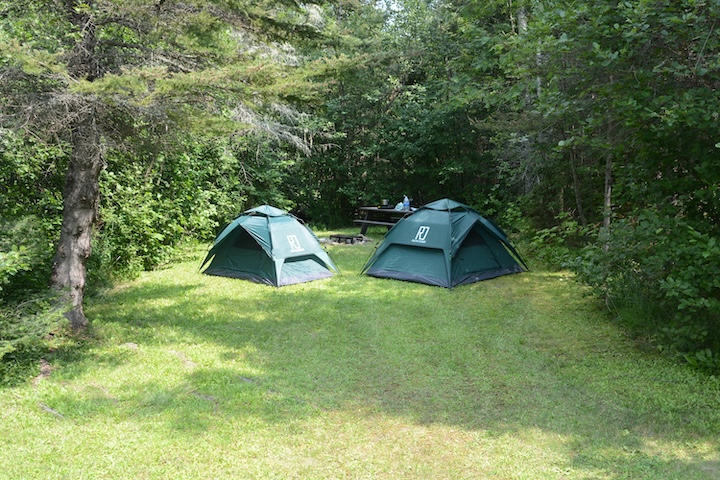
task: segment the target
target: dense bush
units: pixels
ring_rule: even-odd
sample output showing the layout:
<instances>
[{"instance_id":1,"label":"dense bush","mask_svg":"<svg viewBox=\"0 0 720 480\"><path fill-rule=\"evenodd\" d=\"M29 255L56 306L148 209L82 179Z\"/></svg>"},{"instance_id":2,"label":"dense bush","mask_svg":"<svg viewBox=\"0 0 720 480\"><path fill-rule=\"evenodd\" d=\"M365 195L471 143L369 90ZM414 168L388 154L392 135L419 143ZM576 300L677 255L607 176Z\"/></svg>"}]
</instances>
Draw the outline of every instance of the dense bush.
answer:
<instances>
[{"instance_id":1,"label":"dense bush","mask_svg":"<svg viewBox=\"0 0 720 480\"><path fill-rule=\"evenodd\" d=\"M285 191L295 153L281 147L276 139L261 135L248 134L231 141L208 142L187 138L177 143L150 145L138 139L135 150L109 150L106 155L106 167L100 176L101 196L99 219L93 242L93 253L88 264L89 288L100 286L116 275L128 276L155 267L168 259L175 245L190 239L211 242L220 227L247 208L263 203L270 203L281 208L292 209L294 205ZM14 296L21 301L30 294L47 288L55 245L62 218L63 171L68 160L64 146L43 145L5 133L0 144L0 239L0 297Z\"/></svg>"},{"instance_id":2,"label":"dense bush","mask_svg":"<svg viewBox=\"0 0 720 480\"><path fill-rule=\"evenodd\" d=\"M596 241L584 248L581 254L571 264L581 280L587 283L617 312L636 311L635 326L643 329L659 347L681 355L692 364L712 370L720 370L720 247L715 236L699 231L681 217L661 216L652 211L644 211L636 216L616 222L610 235L599 235Z\"/></svg>"},{"instance_id":3,"label":"dense bush","mask_svg":"<svg viewBox=\"0 0 720 480\"><path fill-rule=\"evenodd\" d=\"M5 385L24 380L35 371L40 359L51 351L58 338L63 335L57 335L64 331L67 323L54 302L54 298L51 293L46 292L42 294L35 293L33 297L20 304L10 305L4 305L0 307L0 385Z\"/></svg>"},{"instance_id":4,"label":"dense bush","mask_svg":"<svg viewBox=\"0 0 720 480\"><path fill-rule=\"evenodd\" d=\"M167 261L175 246L187 240L211 241L220 227L248 208L265 202L289 210L292 206L283 190L288 168L293 163L288 160L289 153L278 148L277 144L261 136L249 135L235 141L203 143L189 140L160 152L111 152L108 156L108 165L101 175L101 200L98 230L94 238L93 255L89 263L90 285L99 285L106 279L118 275L131 276Z\"/></svg>"},{"instance_id":5,"label":"dense bush","mask_svg":"<svg viewBox=\"0 0 720 480\"><path fill-rule=\"evenodd\" d=\"M62 146L49 146L22 139L4 131L0 141L0 385L23 380L35 367L39 358L49 350L49 334L57 330L64 322L63 317L53 313L48 285L54 250L54 244L60 223L62 202L61 197L62 176L60 172L66 160Z\"/></svg>"},{"instance_id":6,"label":"dense bush","mask_svg":"<svg viewBox=\"0 0 720 480\"><path fill-rule=\"evenodd\" d=\"M53 230L48 231L46 223L34 216L28 215L13 220L0 218L0 299L6 302L21 301L27 296L46 289L51 267Z\"/></svg>"},{"instance_id":7,"label":"dense bush","mask_svg":"<svg viewBox=\"0 0 720 480\"><path fill-rule=\"evenodd\" d=\"M38 143L30 139L24 140L8 132L4 132L0 139L0 300L6 302L21 301L29 295L47 288L55 242L61 221L63 176L61 172L67 162L66 153L61 145L51 146Z\"/></svg>"},{"instance_id":8,"label":"dense bush","mask_svg":"<svg viewBox=\"0 0 720 480\"><path fill-rule=\"evenodd\" d=\"M592 231L592 227L580 225L569 213L563 212L555 218L555 225L537 230L530 227L529 222L525 221L522 230L524 236L530 238L525 243L525 253L530 256L539 264L546 268L555 269L565 268L573 257L583 245L585 245Z\"/></svg>"},{"instance_id":9,"label":"dense bush","mask_svg":"<svg viewBox=\"0 0 720 480\"><path fill-rule=\"evenodd\" d=\"M48 352L50 345L50 334L61 328L65 321L63 316L56 313L51 304L52 297L48 289L48 280L50 273L52 254L51 238L53 233L43 228L53 222L44 222L31 214L12 220L0 218L0 385L5 385L24 380L36 367L39 359Z\"/></svg>"},{"instance_id":10,"label":"dense bush","mask_svg":"<svg viewBox=\"0 0 720 480\"><path fill-rule=\"evenodd\" d=\"M50 349L50 335L62 327L65 322L64 318L51 303L53 299L48 289L47 280L49 276L52 250L49 244L49 234L42 229L43 223L33 216L26 216L12 221L0 219L0 384L8 384L25 379L35 367L38 360Z\"/></svg>"}]
</instances>

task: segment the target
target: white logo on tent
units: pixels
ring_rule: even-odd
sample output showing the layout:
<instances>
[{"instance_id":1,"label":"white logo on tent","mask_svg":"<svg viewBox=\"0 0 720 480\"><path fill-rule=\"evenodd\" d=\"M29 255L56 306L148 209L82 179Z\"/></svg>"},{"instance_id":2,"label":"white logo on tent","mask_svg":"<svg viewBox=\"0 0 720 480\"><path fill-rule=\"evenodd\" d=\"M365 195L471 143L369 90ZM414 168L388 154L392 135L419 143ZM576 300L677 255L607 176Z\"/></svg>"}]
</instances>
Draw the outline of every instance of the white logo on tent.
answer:
<instances>
[{"instance_id":1,"label":"white logo on tent","mask_svg":"<svg viewBox=\"0 0 720 480\"><path fill-rule=\"evenodd\" d=\"M412 242L419 243L426 243L426 238L429 232L430 228L429 226L420 226Z\"/></svg>"},{"instance_id":2,"label":"white logo on tent","mask_svg":"<svg viewBox=\"0 0 720 480\"><path fill-rule=\"evenodd\" d=\"M289 244L291 248L291 252L293 253L300 252L304 251L304 249L301 245L296 235L288 235L287 238Z\"/></svg>"}]
</instances>

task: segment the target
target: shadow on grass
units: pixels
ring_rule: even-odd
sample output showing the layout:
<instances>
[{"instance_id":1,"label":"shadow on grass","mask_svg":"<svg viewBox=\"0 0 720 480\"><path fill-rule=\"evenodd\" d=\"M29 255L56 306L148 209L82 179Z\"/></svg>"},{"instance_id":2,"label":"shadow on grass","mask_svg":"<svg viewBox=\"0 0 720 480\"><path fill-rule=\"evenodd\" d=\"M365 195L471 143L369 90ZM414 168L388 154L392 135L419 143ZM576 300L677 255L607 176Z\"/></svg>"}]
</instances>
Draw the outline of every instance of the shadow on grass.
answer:
<instances>
[{"instance_id":1,"label":"shadow on grass","mask_svg":"<svg viewBox=\"0 0 720 480\"><path fill-rule=\"evenodd\" d=\"M703 440L717 450L720 431L719 397L704 389L702 377L637 350L561 275L538 273L508 276L451 290L346 274L333 279L277 289L229 279L191 275L187 279L153 278L112 294L91 307L94 315L116 343L131 342L141 348L170 346L187 359L180 387L149 383L109 400L102 394L74 402L71 395L55 399L68 410L100 415L118 401L137 406L126 416L163 418L170 430L200 432L226 417L281 424L347 408L401 417L418 424L439 424L484 431L493 436L520 435L533 429L562 436L574 459L568 468L614 475L646 477L657 471L682 473L688 471L718 473L718 464L698 458L672 458L671 444ZM128 353L117 349L102 355L89 353L84 362L123 365ZM191 345L212 344L214 361L193 358ZM658 455L644 453L657 444Z\"/></svg>"},{"instance_id":2,"label":"shadow on grass","mask_svg":"<svg viewBox=\"0 0 720 480\"><path fill-rule=\"evenodd\" d=\"M135 422L141 425L149 423L162 425L172 436L186 434L193 436L217 426L219 421L224 418L242 419L246 423L281 425L317 414L318 407L303 400L286 395L268 386L260 379L238 375L237 371L211 368L197 370L187 374L185 380L178 385L171 387L159 380L125 386L111 392L108 388L95 384L84 385L81 392L61 390L51 396L52 411L60 418L78 424L86 423L97 417L111 417L117 422Z\"/></svg>"}]
</instances>

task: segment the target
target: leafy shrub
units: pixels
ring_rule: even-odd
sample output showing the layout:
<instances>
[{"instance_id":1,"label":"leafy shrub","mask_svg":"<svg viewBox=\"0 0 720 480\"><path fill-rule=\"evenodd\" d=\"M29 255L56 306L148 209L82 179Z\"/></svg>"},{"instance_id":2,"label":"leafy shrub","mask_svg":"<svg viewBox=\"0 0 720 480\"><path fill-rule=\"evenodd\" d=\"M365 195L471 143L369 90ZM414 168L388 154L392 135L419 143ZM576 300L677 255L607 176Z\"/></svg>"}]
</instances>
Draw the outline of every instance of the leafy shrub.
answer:
<instances>
[{"instance_id":1,"label":"leafy shrub","mask_svg":"<svg viewBox=\"0 0 720 480\"><path fill-rule=\"evenodd\" d=\"M270 142L249 135L230 144L196 142L189 140L175 149L164 152L109 152L108 165L100 177L102 197L99 215L99 228L93 240L93 255L88 263L89 285L94 289L115 276L131 277L141 271L153 268L169 260L175 246L189 239L208 241L213 239L219 228L251 205L270 203L284 209L292 206L281 189L289 164L283 152Z\"/></svg>"},{"instance_id":2,"label":"leafy shrub","mask_svg":"<svg viewBox=\"0 0 720 480\"><path fill-rule=\"evenodd\" d=\"M581 242L590 234L590 228L579 224L569 213L562 213L556 218L557 224L551 227L539 230L533 234L527 247L527 254L540 263L550 268L565 268L572 257L577 251Z\"/></svg>"},{"instance_id":3,"label":"leafy shrub","mask_svg":"<svg viewBox=\"0 0 720 480\"><path fill-rule=\"evenodd\" d=\"M0 210L3 218L17 219L27 216L34 216L36 224L46 231L53 231L59 227L62 219L64 172L66 167L67 155L62 145L49 145L37 142L30 138L22 139L8 131L2 131L0 138Z\"/></svg>"},{"instance_id":4,"label":"leafy shrub","mask_svg":"<svg viewBox=\"0 0 720 480\"><path fill-rule=\"evenodd\" d=\"M13 276L22 271L26 271L30 269L30 264L27 257L28 257L27 248L23 246L17 247L19 246L12 245L8 251L0 251L0 292L2 291L3 285L8 283Z\"/></svg>"},{"instance_id":5,"label":"leafy shrub","mask_svg":"<svg viewBox=\"0 0 720 480\"><path fill-rule=\"evenodd\" d=\"M635 217L616 222L610 235L597 237L596 242L587 246L571 264L581 280L587 283L617 312L631 308L638 299L656 307L646 310L653 316L646 319L645 327L652 331L655 340L661 348L679 354L695 365L717 370L720 347L720 246L713 235L699 231L682 218L661 216L651 211L644 211Z\"/></svg>"},{"instance_id":6,"label":"leafy shrub","mask_svg":"<svg viewBox=\"0 0 720 480\"><path fill-rule=\"evenodd\" d=\"M67 157L62 145L47 145L30 138L24 138L4 130L0 136L0 213L0 300L7 302L18 302L47 288L54 251L54 243L62 218L62 199L63 171Z\"/></svg>"},{"instance_id":7,"label":"leafy shrub","mask_svg":"<svg viewBox=\"0 0 720 480\"><path fill-rule=\"evenodd\" d=\"M107 278L113 274L130 275L152 268L165 259L179 230L177 207L165 201L150 182L145 181L140 165L128 166L119 172L103 171L102 182L103 199L100 211L100 228L93 240L93 256L88 268L94 283L98 277Z\"/></svg>"},{"instance_id":8,"label":"leafy shrub","mask_svg":"<svg viewBox=\"0 0 720 480\"><path fill-rule=\"evenodd\" d=\"M53 253L52 248L51 232L46 231L43 223L36 216L25 216L14 220L0 219L0 299L7 301L22 301L26 296L46 289L48 284Z\"/></svg>"},{"instance_id":9,"label":"leafy shrub","mask_svg":"<svg viewBox=\"0 0 720 480\"><path fill-rule=\"evenodd\" d=\"M16 305L6 305L0 308L0 385L6 385L25 380L34 370L39 359L49 352L53 343L54 334L63 329L67 322L58 309L52 305L56 298L48 292L41 294L36 294L30 299Z\"/></svg>"},{"instance_id":10,"label":"leafy shrub","mask_svg":"<svg viewBox=\"0 0 720 480\"><path fill-rule=\"evenodd\" d=\"M55 298L48 290L48 285L53 251L52 250L51 233L44 229L50 222L43 222L35 216L28 215L14 220L0 219L0 384L9 384L24 380L36 366L38 361L49 349L51 332L56 332L65 322L65 318L51 305Z\"/></svg>"}]
</instances>

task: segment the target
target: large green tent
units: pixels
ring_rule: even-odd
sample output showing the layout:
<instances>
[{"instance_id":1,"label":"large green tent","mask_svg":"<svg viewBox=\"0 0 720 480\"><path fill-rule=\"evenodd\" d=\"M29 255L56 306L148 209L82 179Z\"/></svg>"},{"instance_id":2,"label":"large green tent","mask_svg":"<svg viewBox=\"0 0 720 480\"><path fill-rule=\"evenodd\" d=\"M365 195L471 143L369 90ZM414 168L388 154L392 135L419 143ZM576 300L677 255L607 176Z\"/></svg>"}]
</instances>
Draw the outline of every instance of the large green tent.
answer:
<instances>
[{"instance_id":1,"label":"large green tent","mask_svg":"<svg viewBox=\"0 0 720 480\"><path fill-rule=\"evenodd\" d=\"M451 288L457 285L470 283L503 275L525 271L527 266L506 235L499 227L468 206L449 199L442 199L426 205L411 215L402 219L391 228L361 271L371 276L404 280Z\"/></svg>"},{"instance_id":2,"label":"large green tent","mask_svg":"<svg viewBox=\"0 0 720 480\"><path fill-rule=\"evenodd\" d=\"M246 211L226 226L216 238L201 267L210 262L209 267L202 273L244 279L275 286L281 286L310 281L332 276L338 269L320 245L316 236L295 217L284 211L268 205L264 205Z\"/></svg>"}]
</instances>

